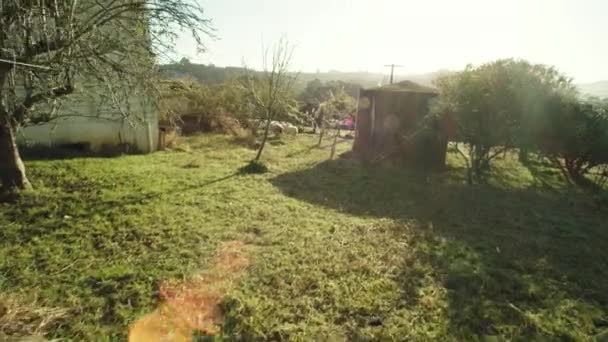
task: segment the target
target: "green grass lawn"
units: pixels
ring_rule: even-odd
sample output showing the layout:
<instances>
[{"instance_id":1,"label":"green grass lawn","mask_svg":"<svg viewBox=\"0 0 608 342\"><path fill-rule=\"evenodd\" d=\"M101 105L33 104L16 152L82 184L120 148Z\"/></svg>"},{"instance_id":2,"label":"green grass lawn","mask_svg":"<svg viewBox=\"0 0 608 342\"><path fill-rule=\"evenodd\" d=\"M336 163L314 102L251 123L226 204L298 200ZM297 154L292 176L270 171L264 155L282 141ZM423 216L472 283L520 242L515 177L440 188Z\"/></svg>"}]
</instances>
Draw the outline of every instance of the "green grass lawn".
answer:
<instances>
[{"instance_id":1,"label":"green grass lawn","mask_svg":"<svg viewBox=\"0 0 608 342\"><path fill-rule=\"evenodd\" d=\"M390 166L369 166L350 160L328 160L330 150L313 148L316 138L310 135L271 144L264 155L270 174L241 176L236 173L255 153L221 136L186 138L180 150L160 152L149 155L26 162L35 191L12 203L0 204L0 300L19 302L38 321L54 308L62 312L45 326L49 337L66 337L76 340L125 339L130 324L159 305L159 285L162 281L185 279L202 271L223 241L239 240L250 246L250 265L223 299L224 321L219 337L246 340L523 340L587 340L608 330L608 210L598 207L590 196L563 186L558 172L536 162L525 168L510 157L499 161L486 185L466 186L464 171L453 155L448 169L440 174L427 175ZM0 303L0 333L16 333L27 328L28 320L15 318L22 326L7 326ZM348 141L339 145L339 153L351 149Z\"/></svg>"}]
</instances>

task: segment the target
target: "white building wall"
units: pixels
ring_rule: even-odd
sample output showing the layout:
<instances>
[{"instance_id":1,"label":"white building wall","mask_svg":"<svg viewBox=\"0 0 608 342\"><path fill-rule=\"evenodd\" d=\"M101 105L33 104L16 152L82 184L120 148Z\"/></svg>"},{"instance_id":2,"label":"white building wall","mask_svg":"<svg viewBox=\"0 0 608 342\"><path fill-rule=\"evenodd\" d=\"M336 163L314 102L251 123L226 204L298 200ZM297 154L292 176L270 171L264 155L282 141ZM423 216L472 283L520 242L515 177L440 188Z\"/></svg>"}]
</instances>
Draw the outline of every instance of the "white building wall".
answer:
<instances>
[{"instance_id":1,"label":"white building wall","mask_svg":"<svg viewBox=\"0 0 608 342\"><path fill-rule=\"evenodd\" d=\"M22 127L18 132L17 136L19 144L32 145L39 145L51 147L67 144L87 144L93 152L98 152L106 146L129 146L129 151L147 153L158 150L159 129L158 124L158 113L150 100L137 99L130 102L130 109L133 113L126 118L120 113L105 113L101 115L95 112L93 101L86 101L73 94L75 98L63 104L58 118L48 123L38 124ZM70 116L61 118L62 114Z\"/></svg>"},{"instance_id":2,"label":"white building wall","mask_svg":"<svg viewBox=\"0 0 608 342\"><path fill-rule=\"evenodd\" d=\"M18 142L27 145L39 145L51 147L69 144L87 144L93 152L98 152L106 146L120 146L128 145L131 151L149 153L157 150L158 142L158 123L149 122L145 123L130 124L126 122L119 122L93 118L79 119L72 118L48 123L24 127L18 133Z\"/></svg>"},{"instance_id":3,"label":"white building wall","mask_svg":"<svg viewBox=\"0 0 608 342\"><path fill-rule=\"evenodd\" d=\"M102 84L85 76L76 76L75 93L63 97L57 114L52 122L21 127L18 131L17 137L19 144L40 145L52 147L64 144L87 144L93 152L98 152L105 145L116 146L128 144L133 152L149 153L158 150L159 130L158 126L159 114L154 103L155 99L146 94L142 85L135 83L125 86L129 82L118 82L114 83L111 79L107 81L115 87L124 87L118 91L121 95L128 94L128 108L123 108L128 114L127 116L115 109L116 105L108 104L109 93L107 85ZM114 34L125 35L124 44L129 44L129 40L139 39L123 32L124 30L118 29L114 32L112 26L106 26L103 30L109 30ZM109 53L106 57L118 61L123 57ZM132 22L125 19L124 25L138 25L137 21ZM149 42L146 31L141 31L142 39ZM99 10L102 4L88 8L93 12ZM134 51L143 52L138 44L133 43ZM138 64L132 67L146 67L145 63L131 61ZM149 56L151 62L153 56ZM121 106L126 105L121 102Z\"/></svg>"}]
</instances>

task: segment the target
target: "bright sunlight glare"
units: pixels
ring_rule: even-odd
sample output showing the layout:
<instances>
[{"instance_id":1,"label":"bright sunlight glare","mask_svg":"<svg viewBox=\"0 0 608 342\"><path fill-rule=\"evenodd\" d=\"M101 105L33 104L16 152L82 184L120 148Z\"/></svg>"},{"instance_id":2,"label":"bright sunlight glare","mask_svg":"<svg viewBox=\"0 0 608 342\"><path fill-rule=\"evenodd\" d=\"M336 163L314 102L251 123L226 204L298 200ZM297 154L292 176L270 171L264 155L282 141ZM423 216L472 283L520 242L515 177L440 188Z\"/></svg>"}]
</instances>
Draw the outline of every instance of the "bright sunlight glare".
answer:
<instances>
[{"instance_id":1,"label":"bright sunlight glare","mask_svg":"<svg viewBox=\"0 0 608 342\"><path fill-rule=\"evenodd\" d=\"M406 74L431 72L441 69L457 70L469 63L477 64L500 58L514 57L556 66L580 83L608 78L608 71L603 62L608 59L608 45L593 43L602 41L608 25L601 15L608 12L608 2L600 0L540 0L536 1L516 0L465 0L461 1L441 0L420 1L402 0L308 0L261 0L257 1L225 0L221 1L199 0L213 19L218 40L209 40L207 53L197 54L193 42L186 33L178 40L176 58L187 57L197 63L210 63L220 66L241 66L244 62L255 67L258 62L262 42L270 43L284 37L297 46L293 68L305 72L336 70L379 72L387 62L404 65L398 72Z\"/></svg>"}]
</instances>

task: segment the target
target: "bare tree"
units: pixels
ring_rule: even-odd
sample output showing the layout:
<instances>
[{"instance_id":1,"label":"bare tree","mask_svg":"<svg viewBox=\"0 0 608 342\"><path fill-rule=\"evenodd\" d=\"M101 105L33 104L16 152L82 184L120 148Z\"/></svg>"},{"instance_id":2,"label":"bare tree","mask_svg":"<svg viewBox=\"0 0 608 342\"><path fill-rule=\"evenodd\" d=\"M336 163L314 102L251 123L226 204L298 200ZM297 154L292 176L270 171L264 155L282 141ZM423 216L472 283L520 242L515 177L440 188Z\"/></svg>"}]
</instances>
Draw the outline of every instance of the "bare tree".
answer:
<instances>
[{"instance_id":1,"label":"bare tree","mask_svg":"<svg viewBox=\"0 0 608 342\"><path fill-rule=\"evenodd\" d=\"M262 76L258 78L250 75L249 80L249 89L252 101L255 108L264 123L264 133L254 161L259 161L266 143L269 133L271 122L281 116L286 116L295 106L293 94L293 88L297 75L292 75L288 74L288 70L293 54L293 48L286 40L282 39L271 49L263 49L263 69Z\"/></svg>"},{"instance_id":2,"label":"bare tree","mask_svg":"<svg viewBox=\"0 0 608 342\"><path fill-rule=\"evenodd\" d=\"M152 83L155 67L154 56L163 55L171 49L179 32L185 30L191 32L199 48L204 49L203 38L213 33L209 20L204 17L203 8L194 0L0 0L0 180L4 190L18 190L30 187L15 139L15 132L22 125L53 120L59 117L56 109L62 98L69 94L96 91L96 98L105 101L111 112L122 114L123 119L131 116L129 109L135 88L148 95L154 88Z\"/></svg>"}]
</instances>

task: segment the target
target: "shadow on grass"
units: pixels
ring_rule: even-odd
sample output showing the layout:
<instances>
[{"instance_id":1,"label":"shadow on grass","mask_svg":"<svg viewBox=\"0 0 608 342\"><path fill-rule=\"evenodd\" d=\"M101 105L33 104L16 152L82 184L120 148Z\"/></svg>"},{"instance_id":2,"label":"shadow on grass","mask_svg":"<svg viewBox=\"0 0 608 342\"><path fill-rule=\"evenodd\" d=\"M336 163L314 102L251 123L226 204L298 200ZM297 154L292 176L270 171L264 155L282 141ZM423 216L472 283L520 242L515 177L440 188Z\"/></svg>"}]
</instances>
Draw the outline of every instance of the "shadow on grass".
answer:
<instances>
[{"instance_id":1,"label":"shadow on grass","mask_svg":"<svg viewBox=\"0 0 608 342\"><path fill-rule=\"evenodd\" d=\"M608 190L600 183L599 183L589 174L571 182L569 182L566 176L550 163L543 160L537 159L535 160L529 160L523 163L523 164L532 175L537 185L545 189L559 189L561 184L569 184L571 191L581 190L586 192L589 195L595 196L596 200L598 206L606 205L606 198L608 198Z\"/></svg>"},{"instance_id":2,"label":"shadow on grass","mask_svg":"<svg viewBox=\"0 0 608 342\"><path fill-rule=\"evenodd\" d=\"M536 160L530 159L530 160L523 162L523 164L532 176L536 184L540 187L548 189L554 189L559 187L559 184L564 184L565 180L563 175L558 170L547 163L540 160Z\"/></svg>"},{"instance_id":3,"label":"shadow on grass","mask_svg":"<svg viewBox=\"0 0 608 342\"><path fill-rule=\"evenodd\" d=\"M326 161L310 169L279 175L270 181L287 196L358 216L391 218L405 226L414 226L415 243L412 247L420 260L426 261L447 292L449 324L449 335L463 337L497 335L510 339L551 338L571 340L586 339L608 328L608 293L605 287L608 282L608 252L606 248L608 212L592 205L585 195L558 191L545 192L536 188L513 190L486 185L472 186L447 182L447 177L405 171L394 167L366 167L353 160ZM412 278L426 276L413 273L405 262L397 278L403 287L402 291L411 300L420 292Z\"/></svg>"},{"instance_id":4,"label":"shadow on grass","mask_svg":"<svg viewBox=\"0 0 608 342\"><path fill-rule=\"evenodd\" d=\"M320 146L316 143L298 151L293 152L286 155L287 158L297 157L298 156L307 154L316 149L322 150L325 149L330 149L333 144L333 140L328 138L326 141L327 143L326 145L322 145ZM351 140L339 138L341 139L337 141L336 145L338 145L349 142Z\"/></svg>"},{"instance_id":5,"label":"shadow on grass","mask_svg":"<svg viewBox=\"0 0 608 342\"><path fill-rule=\"evenodd\" d=\"M62 160L80 158L113 158L130 154L138 154L141 152L127 144L111 145L103 145L98 151L93 151L88 143L76 143L74 144L65 144L57 146L46 146L42 145L22 146L19 148L21 157L25 160Z\"/></svg>"},{"instance_id":6,"label":"shadow on grass","mask_svg":"<svg viewBox=\"0 0 608 342\"><path fill-rule=\"evenodd\" d=\"M293 152L286 155L287 158L290 158L302 155L309 153L313 150L318 147L317 144L314 144L298 151Z\"/></svg>"},{"instance_id":7,"label":"shadow on grass","mask_svg":"<svg viewBox=\"0 0 608 342\"><path fill-rule=\"evenodd\" d=\"M237 176L235 172L222 177L172 187L166 190L119 193L115 197L109 197L94 183L63 184L52 191L26 194L18 199L17 202L2 208L0 222L9 222L0 229L0 241L4 242L0 264L0 284L2 289L36 289L44 294L40 296L53 303L64 303L60 305L71 305L73 299L82 307L69 313L67 319L78 324L66 324L51 333L51 336L69 336L77 340L94 340L93 336L109 336L109 340L124 340L128 324L143 309L148 309L157 303L158 285L162 280L182 277L195 259L197 265L206 248L205 244L209 238L192 227L166 226L160 223L152 229L147 225L155 223L144 218L152 212L155 206L167 206L167 203L179 210L184 198L199 201L196 197L211 186ZM70 293L69 304L65 304L63 290ZM12 246L19 246L16 252L7 252ZM174 196L190 191L192 196ZM77 334L91 334L88 339ZM179 235L189 235L185 241Z\"/></svg>"},{"instance_id":8,"label":"shadow on grass","mask_svg":"<svg viewBox=\"0 0 608 342\"><path fill-rule=\"evenodd\" d=\"M45 196L37 196L21 202L16 198L17 203L12 210L6 213L15 222L24 221L30 224L17 232L16 236L10 237L17 243L26 243L50 232L47 227L41 226L38 222L53 220L58 221L55 226L59 227L73 218L87 220L96 215L107 216L126 210L130 206L144 205L158 199L186 192L199 190L220 182L226 181L239 175L238 171L225 176L187 186L171 188L171 190L136 193L113 199L101 199L98 193L92 193L87 196L75 196L68 194L54 194L52 199L58 203L53 213L46 210L37 210L37 207L45 207L46 203L42 204L38 201L46 201ZM7 237L0 232L0 238L6 241ZM60 217L64 214L57 216L55 212L64 213L68 216ZM72 189L72 191L79 191L79 189Z\"/></svg>"}]
</instances>

